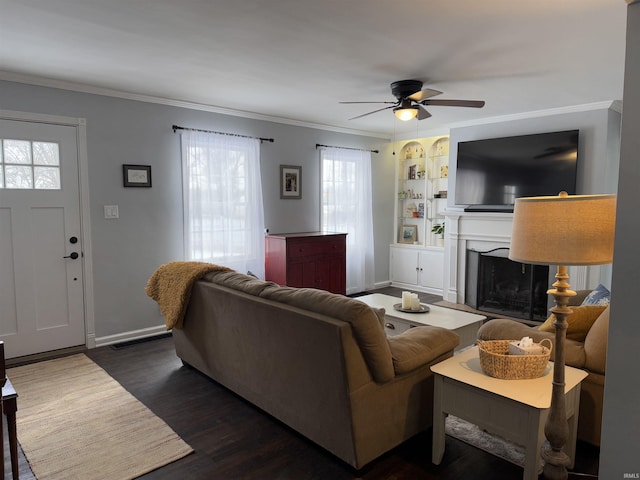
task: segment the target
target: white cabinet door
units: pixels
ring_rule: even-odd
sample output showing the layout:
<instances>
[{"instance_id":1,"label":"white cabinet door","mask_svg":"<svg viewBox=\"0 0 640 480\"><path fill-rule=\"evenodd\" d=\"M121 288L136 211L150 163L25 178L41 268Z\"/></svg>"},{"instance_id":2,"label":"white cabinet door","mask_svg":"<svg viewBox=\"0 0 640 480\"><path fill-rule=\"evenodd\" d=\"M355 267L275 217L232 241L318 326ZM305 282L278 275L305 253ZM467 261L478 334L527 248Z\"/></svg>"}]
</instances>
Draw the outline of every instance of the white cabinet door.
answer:
<instances>
[{"instance_id":1,"label":"white cabinet door","mask_svg":"<svg viewBox=\"0 0 640 480\"><path fill-rule=\"evenodd\" d=\"M443 250L427 250L419 252L419 258L418 262L419 274L418 279L421 286L431 289L443 290L444 260L444 254Z\"/></svg>"},{"instance_id":2,"label":"white cabinet door","mask_svg":"<svg viewBox=\"0 0 640 480\"><path fill-rule=\"evenodd\" d=\"M400 248L392 246L390 248L390 262L391 282L415 285L418 285L418 259L419 251L415 249L405 248Z\"/></svg>"}]
</instances>

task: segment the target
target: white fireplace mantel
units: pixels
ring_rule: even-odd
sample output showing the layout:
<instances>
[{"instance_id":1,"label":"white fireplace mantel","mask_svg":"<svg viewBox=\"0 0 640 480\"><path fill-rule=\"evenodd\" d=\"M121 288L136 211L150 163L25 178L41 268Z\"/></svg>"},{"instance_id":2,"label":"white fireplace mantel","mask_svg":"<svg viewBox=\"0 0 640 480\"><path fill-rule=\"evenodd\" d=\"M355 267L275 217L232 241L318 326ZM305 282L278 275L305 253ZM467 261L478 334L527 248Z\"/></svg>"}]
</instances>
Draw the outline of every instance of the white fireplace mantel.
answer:
<instances>
[{"instance_id":1,"label":"white fireplace mantel","mask_svg":"<svg viewBox=\"0 0 640 480\"><path fill-rule=\"evenodd\" d=\"M446 210L444 214L446 227L445 234L443 299L451 302L465 304L465 287L466 253L468 249L472 249L483 252L502 247L510 248L513 214L498 212L465 212L461 210ZM586 289L588 283L595 283L592 287L601 282L601 276L600 267L569 267L569 272L572 289ZM551 276L555 275L555 269L551 268ZM592 282L587 282L590 277Z\"/></svg>"}]
</instances>

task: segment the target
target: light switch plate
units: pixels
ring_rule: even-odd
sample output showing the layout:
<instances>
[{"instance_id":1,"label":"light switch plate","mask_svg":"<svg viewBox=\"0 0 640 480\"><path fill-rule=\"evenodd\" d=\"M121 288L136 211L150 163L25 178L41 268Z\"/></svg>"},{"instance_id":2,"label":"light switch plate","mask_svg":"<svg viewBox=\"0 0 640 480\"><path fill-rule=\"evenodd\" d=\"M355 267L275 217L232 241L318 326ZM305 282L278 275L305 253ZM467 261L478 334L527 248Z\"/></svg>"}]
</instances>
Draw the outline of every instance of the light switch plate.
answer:
<instances>
[{"instance_id":1,"label":"light switch plate","mask_svg":"<svg viewBox=\"0 0 640 480\"><path fill-rule=\"evenodd\" d=\"M104 208L104 218L107 219L115 219L119 218L119 214L118 205L105 205Z\"/></svg>"}]
</instances>

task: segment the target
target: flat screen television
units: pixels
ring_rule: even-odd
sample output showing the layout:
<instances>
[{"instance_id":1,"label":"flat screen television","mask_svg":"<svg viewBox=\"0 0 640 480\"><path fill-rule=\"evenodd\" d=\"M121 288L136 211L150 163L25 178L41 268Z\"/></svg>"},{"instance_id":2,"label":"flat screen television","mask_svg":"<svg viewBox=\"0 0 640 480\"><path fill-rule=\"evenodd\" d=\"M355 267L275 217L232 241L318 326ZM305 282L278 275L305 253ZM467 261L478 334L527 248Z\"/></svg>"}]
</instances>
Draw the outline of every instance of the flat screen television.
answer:
<instances>
[{"instance_id":1,"label":"flat screen television","mask_svg":"<svg viewBox=\"0 0 640 480\"><path fill-rule=\"evenodd\" d=\"M514 200L520 197L556 195L563 190L570 194L576 194L579 130L555 132L469 141L458 143L455 189L455 205L466 206L465 211L513 211Z\"/></svg>"}]
</instances>

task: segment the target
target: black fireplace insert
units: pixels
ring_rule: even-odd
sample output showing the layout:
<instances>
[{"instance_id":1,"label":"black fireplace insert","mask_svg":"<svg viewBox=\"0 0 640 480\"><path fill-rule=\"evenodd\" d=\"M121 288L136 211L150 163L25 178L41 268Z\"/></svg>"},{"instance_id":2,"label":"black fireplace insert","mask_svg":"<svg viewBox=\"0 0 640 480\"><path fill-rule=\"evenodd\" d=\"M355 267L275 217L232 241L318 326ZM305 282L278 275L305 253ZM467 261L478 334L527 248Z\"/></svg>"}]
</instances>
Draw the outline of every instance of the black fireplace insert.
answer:
<instances>
[{"instance_id":1,"label":"black fireplace insert","mask_svg":"<svg viewBox=\"0 0 640 480\"><path fill-rule=\"evenodd\" d=\"M509 248L497 248L486 252L481 252L470 249L466 251L465 300L466 304L478 310L523 319L542 322L548 318L548 297L546 292L549 287L549 266L526 264L512 261L508 257Z\"/></svg>"}]
</instances>

